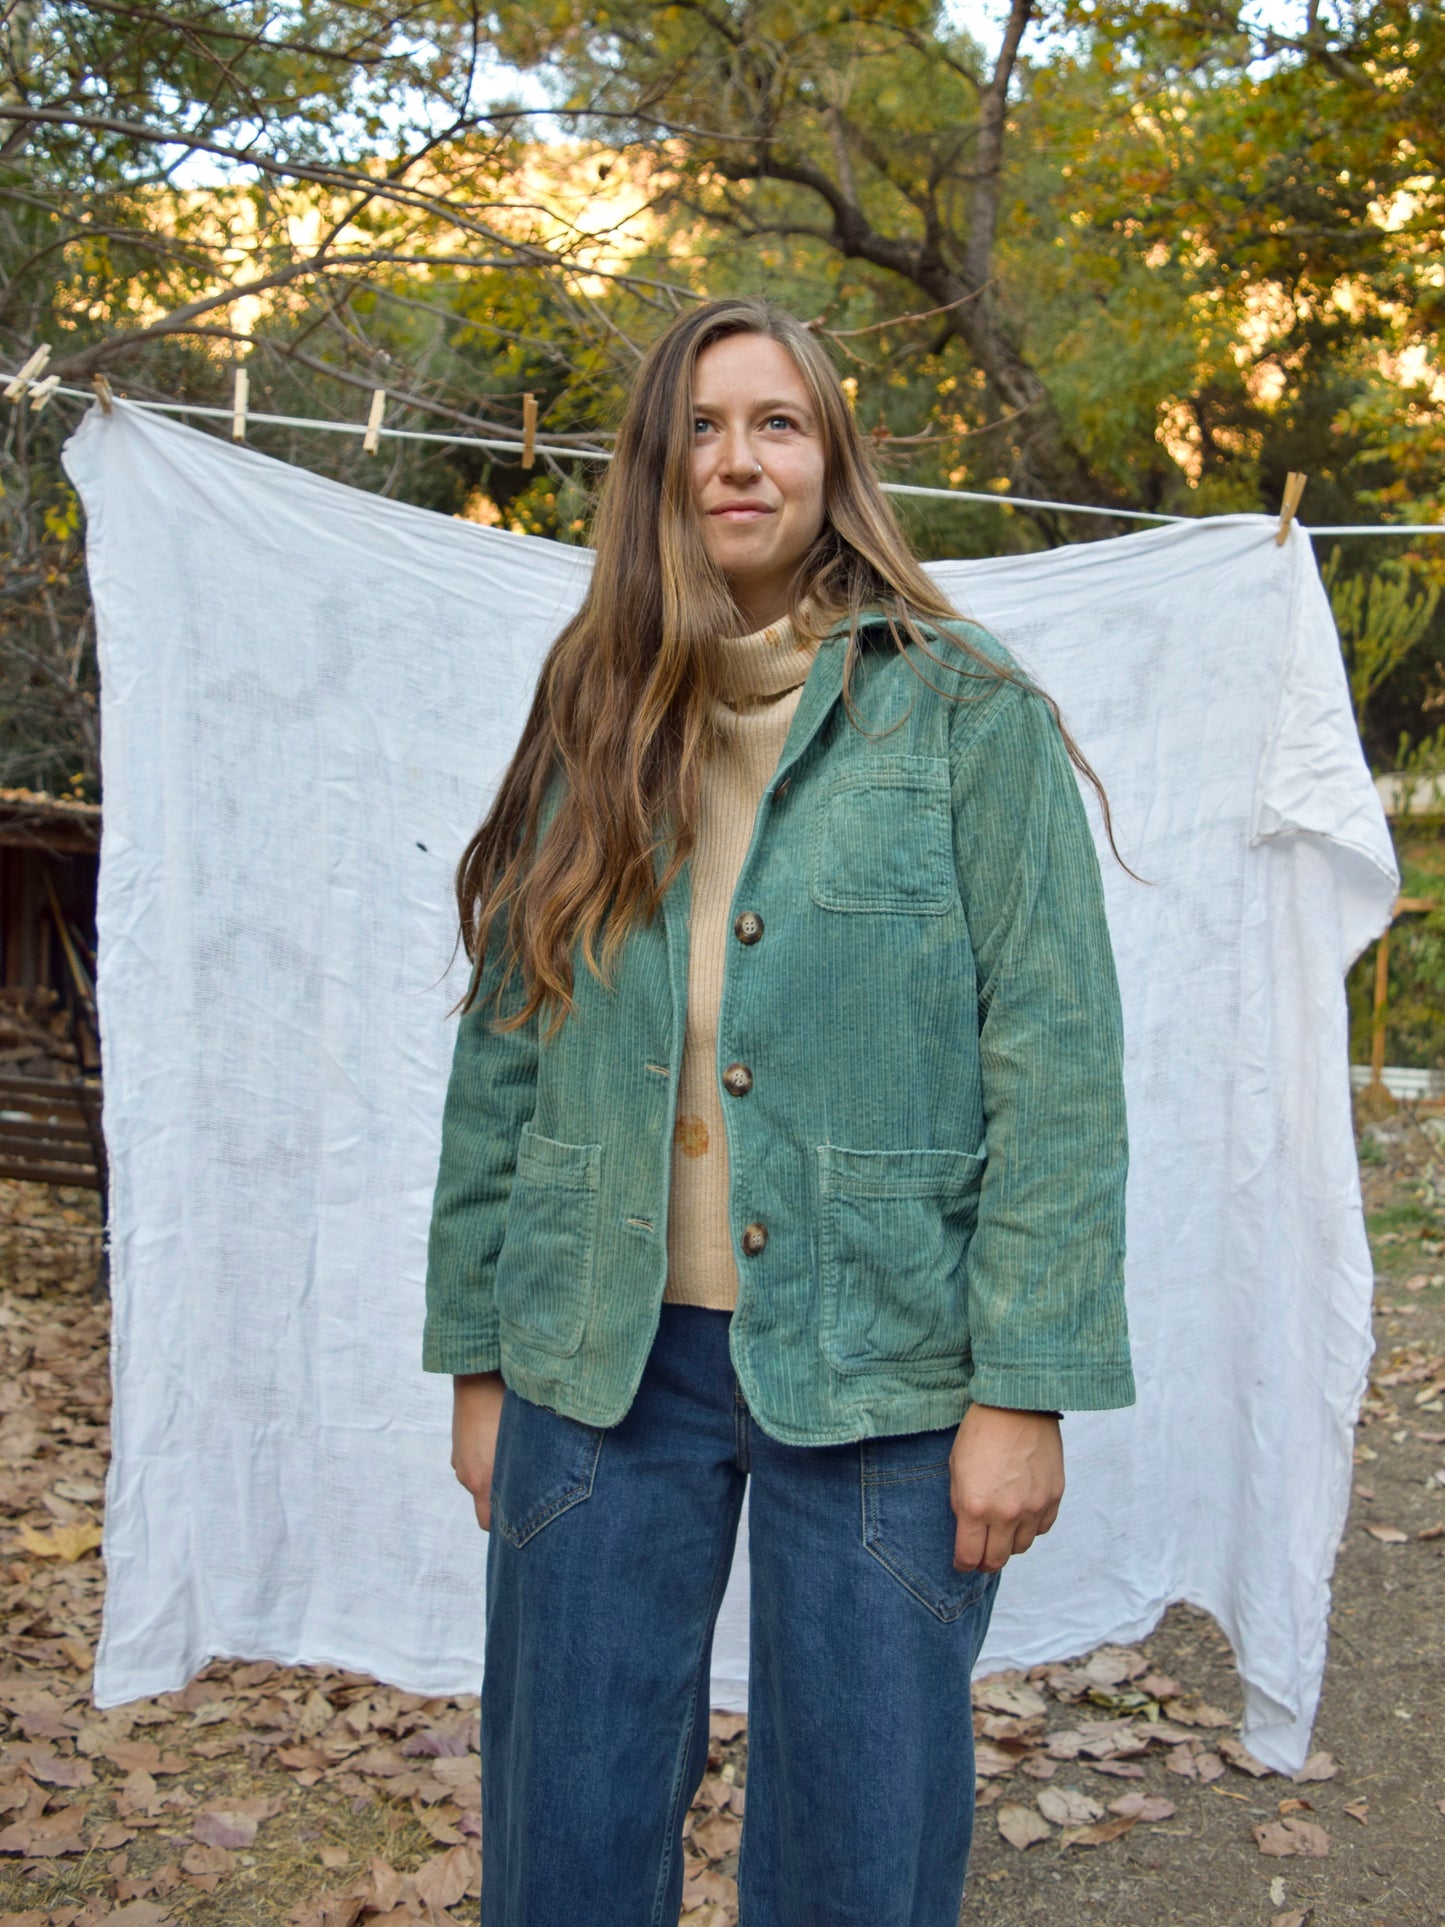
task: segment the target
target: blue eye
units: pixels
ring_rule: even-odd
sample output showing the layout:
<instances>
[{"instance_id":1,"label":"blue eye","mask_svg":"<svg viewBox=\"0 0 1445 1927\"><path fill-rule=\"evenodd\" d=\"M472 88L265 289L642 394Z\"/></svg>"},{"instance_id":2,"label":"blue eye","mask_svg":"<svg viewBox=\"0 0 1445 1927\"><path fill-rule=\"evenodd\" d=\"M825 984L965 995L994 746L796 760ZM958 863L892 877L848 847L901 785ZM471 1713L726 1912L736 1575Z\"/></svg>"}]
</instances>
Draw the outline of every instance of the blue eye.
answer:
<instances>
[{"instance_id":1,"label":"blue eye","mask_svg":"<svg viewBox=\"0 0 1445 1927\"><path fill-rule=\"evenodd\" d=\"M767 425L770 429L780 425L785 429L792 429L796 424L789 416L778 414L769 418Z\"/></svg>"}]
</instances>

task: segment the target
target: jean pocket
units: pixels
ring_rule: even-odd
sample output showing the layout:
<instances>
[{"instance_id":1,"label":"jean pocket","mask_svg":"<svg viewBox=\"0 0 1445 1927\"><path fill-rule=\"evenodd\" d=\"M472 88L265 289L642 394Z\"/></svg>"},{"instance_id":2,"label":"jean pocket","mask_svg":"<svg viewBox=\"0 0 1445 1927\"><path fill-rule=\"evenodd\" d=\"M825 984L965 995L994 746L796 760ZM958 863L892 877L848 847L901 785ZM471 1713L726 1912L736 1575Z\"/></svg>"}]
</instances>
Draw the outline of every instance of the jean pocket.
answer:
<instances>
[{"instance_id":1,"label":"jean pocket","mask_svg":"<svg viewBox=\"0 0 1445 1927\"><path fill-rule=\"evenodd\" d=\"M579 1348L591 1306L594 1254L599 1218L601 1145L573 1145L539 1135L529 1122L521 1133L503 1243L495 1278L495 1301L499 1315L527 1345L558 1356L572 1356Z\"/></svg>"},{"instance_id":2,"label":"jean pocket","mask_svg":"<svg viewBox=\"0 0 1445 1927\"><path fill-rule=\"evenodd\" d=\"M863 1541L868 1552L937 1619L949 1624L974 1609L985 1609L984 1629L999 1574L958 1570L952 1565L957 1523L950 1497L949 1455L957 1430L951 1426L942 1430L862 1440L860 1447Z\"/></svg>"},{"instance_id":3,"label":"jean pocket","mask_svg":"<svg viewBox=\"0 0 1445 1927\"><path fill-rule=\"evenodd\" d=\"M829 1363L840 1373L865 1373L883 1364L934 1375L961 1373L969 1358L966 1255L976 1222L984 1158L956 1150L855 1151L835 1146L818 1147L820 1208L821 1344Z\"/></svg>"},{"instance_id":4,"label":"jean pocket","mask_svg":"<svg viewBox=\"0 0 1445 1927\"><path fill-rule=\"evenodd\" d=\"M525 1399L508 1387L504 1394L495 1451L491 1497L493 1529L500 1531L512 1546L520 1548L553 1520L591 1496L605 1430L590 1426Z\"/></svg>"},{"instance_id":5,"label":"jean pocket","mask_svg":"<svg viewBox=\"0 0 1445 1927\"><path fill-rule=\"evenodd\" d=\"M872 758L838 773L823 792L810 827L808 861L809 892L817 906L831 911L925 915L944 915L960 902L953 850L949 762L945 758L904 755Z\"/></svg>"}]
</instances>

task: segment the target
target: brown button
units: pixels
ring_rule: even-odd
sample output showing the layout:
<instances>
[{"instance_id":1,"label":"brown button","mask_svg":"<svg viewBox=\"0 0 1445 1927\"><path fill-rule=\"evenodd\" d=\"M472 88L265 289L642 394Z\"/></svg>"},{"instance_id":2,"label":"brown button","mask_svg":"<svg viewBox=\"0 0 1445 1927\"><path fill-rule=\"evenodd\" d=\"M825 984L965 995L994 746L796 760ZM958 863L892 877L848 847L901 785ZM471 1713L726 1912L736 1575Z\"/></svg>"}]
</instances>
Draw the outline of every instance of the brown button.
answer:
<instances>
[{"instance_id":1,"label":"brown button","mask_svg":"<svg viewBox=\"0 0 1445 1927\"><path fill-rule=\"evenodd\" d=\"M745 1097L753 1088L753 1074L748 1066L738 1061L726 1067L722 1077L723 1084L729 1093L737 1097Z\"/></svg>"},{"instance_id":2,"label":"brown button","mask_svg":"<svg viewBox=\"0 0 1445 1927\"><path fill-rule=\"evenodd\" d=\"M744 911L735 919L734 930L736 938L745 945L752 945L759 940L764 930L764 922L760 915L753 911Z\"/></svg>"},{"instance_id":3,"label":"brown button","mask_svg":"<svg viewBox=\"0 0 1445 1927\"><path fill-rule=\"evenodd\" d=\"M759 1255L766 1246L768 1235L766 1226L757 1221L747 1224L743 1231L741 1241L743 1253L749 1256Z\"/></svg>"}]
</instances>

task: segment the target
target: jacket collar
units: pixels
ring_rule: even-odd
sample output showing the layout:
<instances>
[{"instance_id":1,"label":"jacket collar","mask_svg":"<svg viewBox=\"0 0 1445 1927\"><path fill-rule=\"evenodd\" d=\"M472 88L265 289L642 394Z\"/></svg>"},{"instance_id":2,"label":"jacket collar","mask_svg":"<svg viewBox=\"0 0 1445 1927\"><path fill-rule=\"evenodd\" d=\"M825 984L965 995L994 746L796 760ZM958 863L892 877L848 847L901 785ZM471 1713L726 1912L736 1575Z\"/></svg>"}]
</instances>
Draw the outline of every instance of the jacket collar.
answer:
<instances>
[{"instance_id":1,"label":"jacket collar","mask_svg":"<svg viewBox=\"0 0 1445 1927\"><path fill-rule=\"evenodd\" d=\"M763 796L766 801L805 751L841 697L844 666L848 651L849 623L844 618L822 637L805 681L776 768ZM668 938L675 995L685 996L690 908L690 865L685 865L663 899L663 916ZM859 635L871 625L866 614L859 623ZM659 874L666 855L660 851L656 863Z\"/></svg>"},{"instance_id":2,"label":"jacket collar","mask_svg":"<svg viewBox=\"0 0 1445 1927\"><path fill-rule=\"evenodd\" d=\"M821 638L786 737L779 761L765 793L770 797L809 745L841 696L844 666L848 654L849 624L845 617ZM860 636L882 618L871 618L865 614L858 624Z\"/></svg>"},{"instance_id":3,"label":"jacket collar","mask_svg":"<svg viewBox=\"0 0 1445 1927\"><path fill-rule=\"evenodd\" d=\"M789 770L806 749L841 696L843 665L847 650L847 624L821 638L792 718L777 766L764 791L760 807L764 809ZM682 1039L686 1021L690 954L691 862L685 864L662 898L662 916L667 948L675 1038ZM657 852L654 869L659 876L666 859L665 847Z\"/></svg>"},{"instance_id":4,"label":"jacket collar","mask_svg":"<svg viewBox=\"0 0 1445 1927\"><path fill-rule=\"evenodd\" d=\"M846 652L846 634L831 632L820 640L797 702L776 767L764 793L770 795L808 745L841 694L843 660Z\"/></svg>"},{"instance_id":5,"label":"jacket collar","mask_svg":"<svg viewBox=\"0 0 1445 1927\"><path fill-rule=\"evenodd\" d=\"M784 740L777 764L762 795L769 798L828 719L828 714L842 693L842 675L848 651L848 620L845 616L820 639ZM683 884L685 897L689 865L684 864L668 896L676 896L676 884ZM665 850L659 850L653 861L653 873L660 878L665 866ZM865 617L856 625L860 637L883 617Z\"/></svg>"}]
</instances>

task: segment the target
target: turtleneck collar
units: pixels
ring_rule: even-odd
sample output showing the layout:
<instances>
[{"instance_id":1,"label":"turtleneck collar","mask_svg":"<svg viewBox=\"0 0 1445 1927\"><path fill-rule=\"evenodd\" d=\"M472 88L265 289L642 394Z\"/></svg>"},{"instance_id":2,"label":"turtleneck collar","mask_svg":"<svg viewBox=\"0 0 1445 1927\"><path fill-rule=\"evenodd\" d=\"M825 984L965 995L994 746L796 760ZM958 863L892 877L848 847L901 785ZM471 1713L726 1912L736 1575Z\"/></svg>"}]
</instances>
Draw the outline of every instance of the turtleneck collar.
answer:
<instances>
[{"instance_id":1,"label":"turtleneck collar","mask_svg":"<svg viewBox=\"0 0 1445 1927\"><path fill-rule=\"evenodd\" d=\"M720 661L720 697L729 707L738 708L784 694L800 686L806 679L815 654L815 643L798 639L790 617L747 635L723 638L718 645Z\"/></svg>"}]
</instances>

